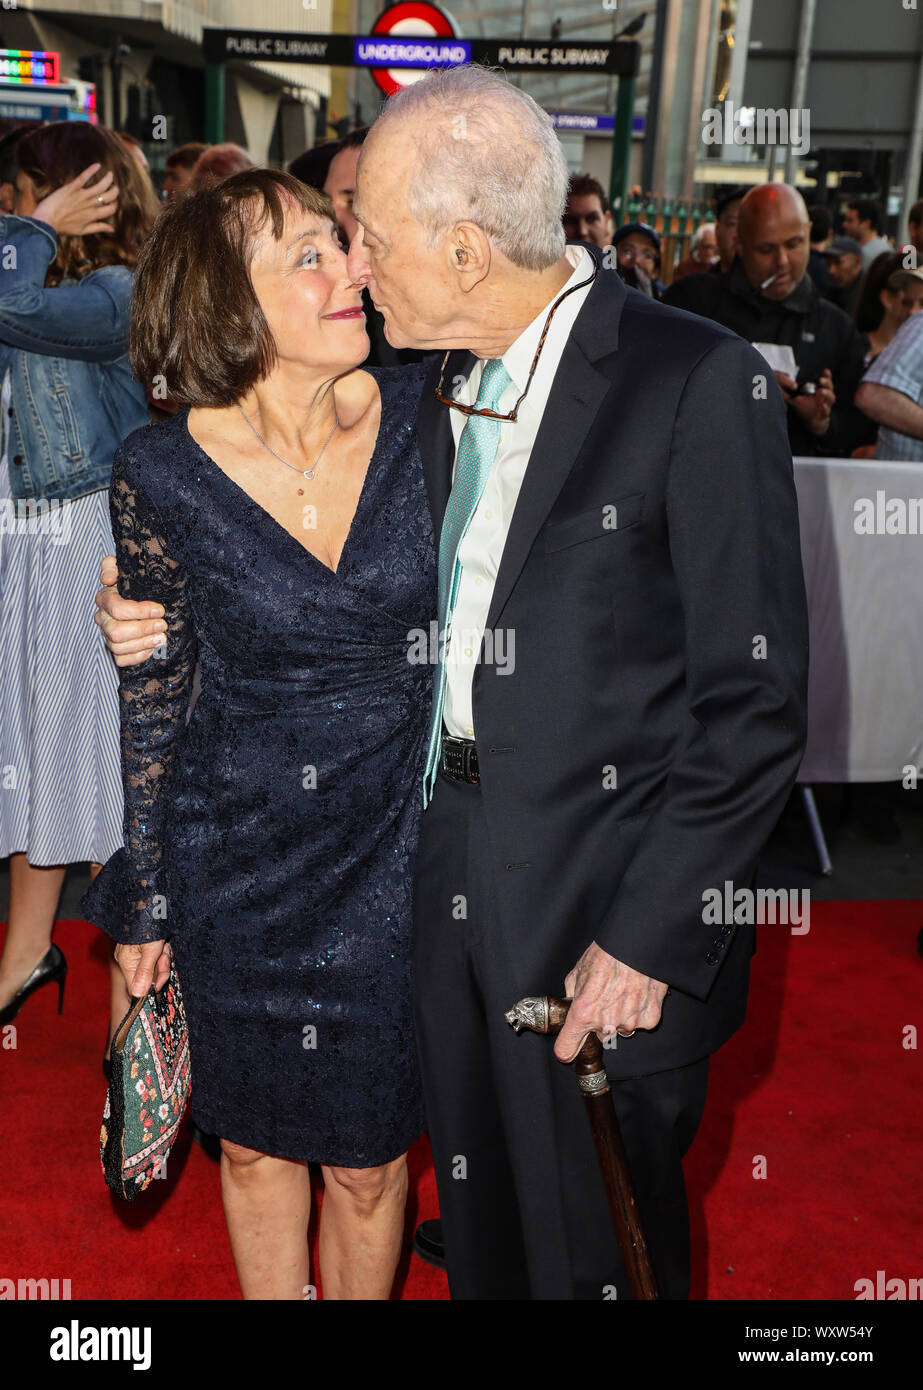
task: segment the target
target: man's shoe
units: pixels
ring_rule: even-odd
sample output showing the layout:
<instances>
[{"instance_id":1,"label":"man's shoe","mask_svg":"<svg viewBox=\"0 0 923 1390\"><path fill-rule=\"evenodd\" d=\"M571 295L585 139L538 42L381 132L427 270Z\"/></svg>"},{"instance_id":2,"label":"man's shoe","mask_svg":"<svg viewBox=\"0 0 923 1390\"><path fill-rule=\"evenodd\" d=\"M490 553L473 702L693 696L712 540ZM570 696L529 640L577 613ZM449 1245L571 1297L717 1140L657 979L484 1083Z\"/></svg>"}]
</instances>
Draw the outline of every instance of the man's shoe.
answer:
<instances>
[{"instance_id":1,"label":"man's shoe","mask_svg":"<svg viewBox=\"0 0 923 1390\"><path fill-rule=\"evenodd\" d=\"M415 1251L425 1262L439 1269L446 1269L445 1247L443 1240L441 1221L437 1219L422 1221L417 1227L413 1239L413 1247Z\"/></svg>"}]
</instances>

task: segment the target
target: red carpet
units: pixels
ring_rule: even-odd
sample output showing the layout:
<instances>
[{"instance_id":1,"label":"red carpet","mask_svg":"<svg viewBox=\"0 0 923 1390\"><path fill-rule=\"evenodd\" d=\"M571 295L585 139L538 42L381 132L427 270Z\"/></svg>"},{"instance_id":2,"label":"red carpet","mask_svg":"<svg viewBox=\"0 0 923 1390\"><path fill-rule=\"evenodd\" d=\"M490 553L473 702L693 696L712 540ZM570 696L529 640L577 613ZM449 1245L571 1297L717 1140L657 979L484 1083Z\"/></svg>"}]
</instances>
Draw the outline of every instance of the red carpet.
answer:
<instances>
[{"instance_id":1,"label":"red carpet","mask_svg":"<svg viewBox=\"0 0 923 1390\"><path fill-rule=\"evenodd\" d=\"M814 904L810 934L792 937L784 927L762 927L747 1025L714 1059L706 1117L687 1163L694 1246L693 1297L701 1299L854 1299L859 1278L918 1278L923 1195L920 1167L920 1052L904 1047L904 1029L919 1025L923 963L915 952L923 904L912 902ZM169 1177L132 1206L119 1205L105 1190L98 1161L98 1130L105 1089L99 1067L107 1006L106 939L82 922L63 922L55 931L69 964L64 1016L55 1016L56 991L45 989L27 1003L16 1022L16 1049L0 1030L0 1278L70 1278L73 1299L232 1299L240 1297L221 1210L218 1166L186 1138L171 1161ZM409 1236L418 1220L437 1215L434 1181L425 1139L412 1152L407 1248L396 1289L403 1300L446 1299L446 1278L409 1253Z\"/></svg>"}]
</instances>

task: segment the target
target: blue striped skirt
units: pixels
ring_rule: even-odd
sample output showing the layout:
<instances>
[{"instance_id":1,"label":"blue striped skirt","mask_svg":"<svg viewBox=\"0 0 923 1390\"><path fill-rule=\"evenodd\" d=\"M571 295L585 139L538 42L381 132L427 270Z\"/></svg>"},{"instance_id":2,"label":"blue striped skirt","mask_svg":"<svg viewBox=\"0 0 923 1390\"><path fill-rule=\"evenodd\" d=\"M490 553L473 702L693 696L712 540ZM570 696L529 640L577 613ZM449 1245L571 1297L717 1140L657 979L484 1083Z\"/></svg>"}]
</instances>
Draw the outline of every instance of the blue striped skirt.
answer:
<instances>
[{"instance_id":1,"label":"blue striped skirt","mask_svg":"<svg viewBox=\"0 0 923 1390\"><path fill-rule=\"evenodd\" d=\"M5 455L0 461L0 858L23 851L35 866L106 860L122 846L123 793L120 767L118 673L93 618L101 557L114 551L106 489L66 502L55 500L48 516L30 519L16 512Z\"/></svg>"}]
</instances>

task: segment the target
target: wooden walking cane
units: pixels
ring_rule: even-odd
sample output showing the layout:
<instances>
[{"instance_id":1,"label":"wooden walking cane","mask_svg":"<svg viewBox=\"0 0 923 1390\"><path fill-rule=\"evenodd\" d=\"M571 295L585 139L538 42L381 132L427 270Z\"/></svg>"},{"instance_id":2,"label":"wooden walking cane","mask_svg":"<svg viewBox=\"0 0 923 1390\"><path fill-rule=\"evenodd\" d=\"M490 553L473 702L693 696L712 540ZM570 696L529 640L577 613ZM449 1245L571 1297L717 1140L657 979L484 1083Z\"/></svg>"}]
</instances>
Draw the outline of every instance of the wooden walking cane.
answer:
<instances>
[{"instance_id":1,"label":"wooden walking cane","mask_svg":"<svg viewBox=\"0 0 923 1390\"><path fill-rule=\"evenodd\" d=\"M632 1297L636 1300L655 1300L659 1298L655 1277L641 1222L606 1071L602 1059L602 1044L594 1032L585 1041L575 1059L577 1078L586 1106L603 1180ZM565 1022L571 1001L548 997L523 998L504 1016L518 1034L524 1028L543 1034L558 1033Z\"/></svg>"}]
</instances>

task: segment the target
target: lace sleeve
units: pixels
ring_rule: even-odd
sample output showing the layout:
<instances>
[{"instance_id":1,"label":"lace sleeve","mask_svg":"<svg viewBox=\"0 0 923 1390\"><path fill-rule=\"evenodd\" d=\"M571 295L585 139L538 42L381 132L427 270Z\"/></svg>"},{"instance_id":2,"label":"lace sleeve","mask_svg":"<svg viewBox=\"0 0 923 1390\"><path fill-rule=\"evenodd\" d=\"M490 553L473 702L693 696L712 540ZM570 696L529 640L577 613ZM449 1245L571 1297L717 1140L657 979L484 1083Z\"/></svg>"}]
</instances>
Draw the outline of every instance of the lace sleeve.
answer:
<instances>
[{"instance_id":1,"label":"lace sleeve","mask_svg":"<svg viewBox=\"0 0 923 1390\"><path fill-rule=\"evenodd\" d=\"M197 654L186 571L169 553L161 514L140 483L138 465L122 445L115 455L110 492L110 508L119 572L119 591L124 598L157 602L165 606L166 644L141 665L120 669L120 718L124 797L124 920L121 933L105 927L122 941L138 943L170 936L163 854L171 782L177 742L185 726Z\"/></svg>"}]
</instances>

